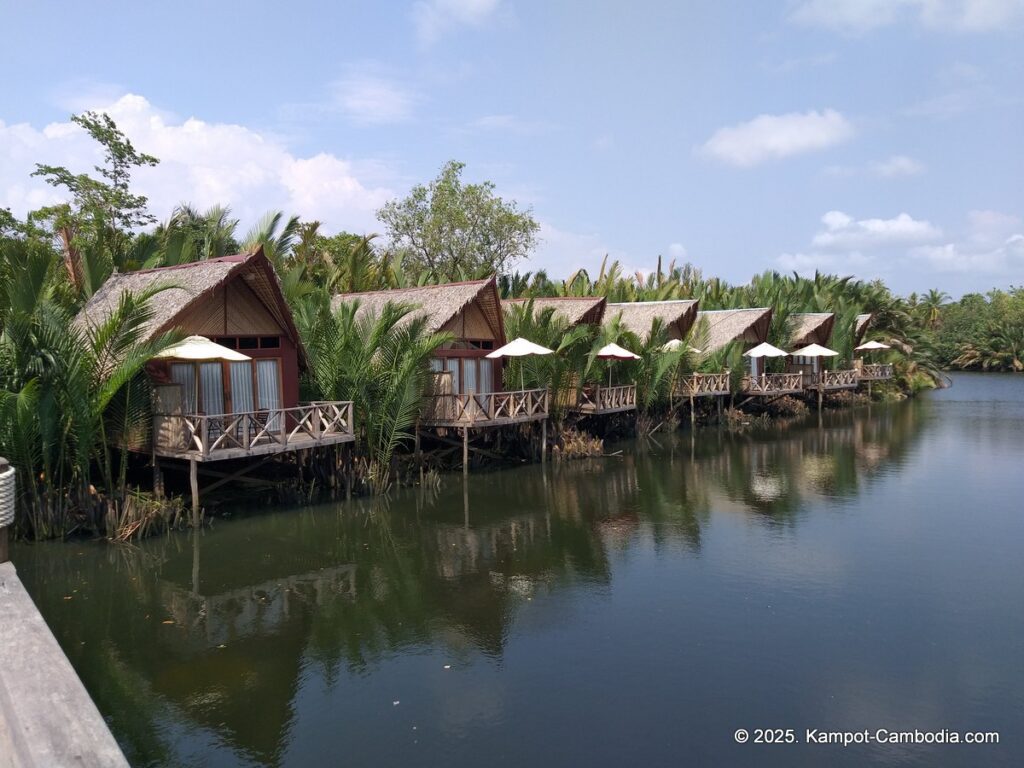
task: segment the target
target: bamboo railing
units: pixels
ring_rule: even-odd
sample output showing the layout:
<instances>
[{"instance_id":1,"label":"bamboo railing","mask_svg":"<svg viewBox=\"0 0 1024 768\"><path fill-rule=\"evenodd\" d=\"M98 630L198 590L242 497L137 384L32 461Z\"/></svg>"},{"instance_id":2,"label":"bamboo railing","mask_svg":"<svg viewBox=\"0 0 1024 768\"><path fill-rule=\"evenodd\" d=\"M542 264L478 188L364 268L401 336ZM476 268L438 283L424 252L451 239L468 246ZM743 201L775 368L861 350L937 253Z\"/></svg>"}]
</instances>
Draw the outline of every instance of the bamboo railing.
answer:
<instances>
[{"instance_id":1,"label":"bamboo railing","mask_svg":"<svg viewBox=\"0 0 1024 768\"><path fill-rule=\"evenodd\" d=\"M680 380L678 390L679 394L685 397L711 396L726 395L730 394L730 372L728 370L718 373L692 373Z\"/></svg>"},{"instance_id":2,"label":"bamboo railing","mask_svg":"<svg viewBox=\"0 0 1024 768\"><path fill-rule=\"evenodd\" d=\"M546 389L526 390L485 393L438 393L425 395L420 420L424 425L483 425L488 422L503 423L544 419L548 414L548 393Z\"/></svg>"},{"instance_id":3,"label":"bamboo railing","mask_svg":"<svg viewBox=\"0 0 1024 768\"><path fill-rule=\"evenodd\" d=\"M803 388L803 373L764 373L755 377L748 375L743 379L742 388L742 394L764 396L772 396L800 392Z\"/></svg>"},{"instance_id":4,"label":"bamboo railing","mask_svg":"<svg viewBox=\"0 0 1024 768\"><path fill-rule=\"evenodd\" d=\"M855 388L859 381L857 371L853 369L846 369L842 370L830 370L822 371L814 375L811 383L807 388L839 389L846 388Z\"/></svg>"},{"instance_id":5,"label":"bamboo railing","mask_svg":"<svg viewBox=\"0 0 1024 768\"><path fill-rule=\"evenodd\" d=\"M859 380L885 380L893 378L893 365L888 363L878 363L874 364L862 364L857 372Z\"/></svg>"},{"instance_id":6,"label":"bamboo railing","mask_svg":"<svg viewBox=\"0 0 1024 768\"><path fill-rule=\"evenodd\" d=\"M196 459L206 461L282 452L354 440L353 405L352 401L321 401L289 408L226 414L154 414L154 448L157 455Z\"/></svg>"},{"instance_id":7,"label":"bamboo railing","mask_svg":"<svg viewBox=\"0 0 1024 768\"><path fill-rule=\"evenodd\" d=\"M580 412L593 414L614 412L635 409L636 405L636 386L632 385L584 387L577 408Z\"/></svg>"}]
</instances>

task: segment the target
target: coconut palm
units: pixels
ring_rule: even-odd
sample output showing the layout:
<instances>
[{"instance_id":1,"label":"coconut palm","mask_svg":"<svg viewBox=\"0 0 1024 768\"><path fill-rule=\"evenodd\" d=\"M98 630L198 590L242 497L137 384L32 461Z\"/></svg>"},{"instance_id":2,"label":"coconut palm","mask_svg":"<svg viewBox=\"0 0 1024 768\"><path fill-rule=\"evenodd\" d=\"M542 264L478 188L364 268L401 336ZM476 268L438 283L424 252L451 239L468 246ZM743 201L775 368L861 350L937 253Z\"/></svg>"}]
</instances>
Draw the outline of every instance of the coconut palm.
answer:
<instances>
[{"instance_id":1,"label":"coconut palm","mask_svg":"<svg viewBox=\"0 0 1024 768\"><path fill-rule=\"evenodd\" d=\"M379 314L359 312L359 302L346 303L332 313L327 293L320 293L318 298L308 302L296 316L310 362L309 384L319 399L351 399L360 418L361 439L358 445L368 461L370 489L379 492L389 487L392 473L391 462L395 450L410 437L430 375L429 362L438 348L451 340L450 334L429 332L425 317L412 316L413 306L388 303Z\"/></svg>"}]
</instances>

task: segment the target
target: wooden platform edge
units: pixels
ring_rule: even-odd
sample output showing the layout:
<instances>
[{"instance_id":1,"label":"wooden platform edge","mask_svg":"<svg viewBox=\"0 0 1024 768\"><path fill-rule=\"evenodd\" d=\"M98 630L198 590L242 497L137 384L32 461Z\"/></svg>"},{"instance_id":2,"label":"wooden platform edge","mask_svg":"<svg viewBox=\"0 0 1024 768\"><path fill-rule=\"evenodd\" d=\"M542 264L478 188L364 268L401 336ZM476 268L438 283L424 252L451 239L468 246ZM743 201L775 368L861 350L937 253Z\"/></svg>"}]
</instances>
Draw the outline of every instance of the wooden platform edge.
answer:
<instances>
[{"instance_id":1,"label":"wooden platform edge","mask_svg":"<svg viewBox=\"0 0 1024 768\"><path fill-rule=\"evenodd\" d=\"M18 768L85 766L100 768L127 768L128 763L102 716L20 580L12 563L0 563L0 662L0 765Z\"/></svg>"}]
</instances>

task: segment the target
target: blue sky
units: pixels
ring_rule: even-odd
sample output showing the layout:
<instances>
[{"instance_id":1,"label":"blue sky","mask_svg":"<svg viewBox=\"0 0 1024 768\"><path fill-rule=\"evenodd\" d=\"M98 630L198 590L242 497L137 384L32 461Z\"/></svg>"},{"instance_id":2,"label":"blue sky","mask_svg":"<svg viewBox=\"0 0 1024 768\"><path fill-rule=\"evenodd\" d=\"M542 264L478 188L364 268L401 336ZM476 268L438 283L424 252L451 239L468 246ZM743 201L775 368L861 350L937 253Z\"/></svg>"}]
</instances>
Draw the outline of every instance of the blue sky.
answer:
<instances>
[{"instance_id":1,"label":"blue sky","mask_svg":"<svg viewBox=\"0 0 1024 768\"><path fill-rule=\"evenodd\" d=\"M606 252L632 270L651 269L659 253L737 282L767 268L881 277L900 292L939 287L953 294L1024 282L1024 51L1024 0L794 0L790 2L534 2L507 0L419 0L415 2L279 3L20 3L0 1L5 44L0 50L0 204L20 213L53 200L54 192L28 177L34 161L89 167L95 151L67 121L70 112L96 107L109 110L139 147L164 161L137 179L160 219L178 202L228 203L247 226L263 211L278 208L322 221L327 230L377 231L374 212L384 201L431 177L451 157L467 163L466 178L494 180L500 193L530 207L542 225L543 244L524 269L544 268L559 278L581 266L594 270Z\"/></svg>"}]
</instances>

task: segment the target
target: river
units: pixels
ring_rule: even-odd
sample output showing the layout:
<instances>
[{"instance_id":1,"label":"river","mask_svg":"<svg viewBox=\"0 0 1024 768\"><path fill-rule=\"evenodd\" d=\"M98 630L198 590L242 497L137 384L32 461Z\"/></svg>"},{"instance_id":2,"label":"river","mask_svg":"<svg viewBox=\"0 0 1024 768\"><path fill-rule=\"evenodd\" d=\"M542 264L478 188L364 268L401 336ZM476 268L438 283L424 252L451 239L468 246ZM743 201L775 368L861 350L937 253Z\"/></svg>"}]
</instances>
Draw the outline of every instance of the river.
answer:
<instances>
[{"instance_id":1,"label":"river","mask_svg":"<svg viewBox=\"0 0 1024 768\"><path fill-rule=\"evenodd\" d=\"M954 387L904 403L832 413L770 430L729 433L713 428L608 447L622 456L459 477L445 476L439 492L402 491L390 499L236 514L195 535L185 531L125 548L94 541L16 547L12 556L24 581L134 766L557 766L808 765L991 766L1024 764L1024 512L1024 376L956 375ZM805 742L808 731L998 731L1000 744L753 744L756 730L793 728L795 741ZM744 745L733 738L741 727L752 735Z\"/></svg>"}]
</instances>

